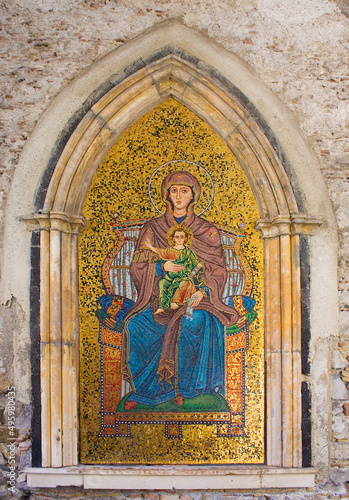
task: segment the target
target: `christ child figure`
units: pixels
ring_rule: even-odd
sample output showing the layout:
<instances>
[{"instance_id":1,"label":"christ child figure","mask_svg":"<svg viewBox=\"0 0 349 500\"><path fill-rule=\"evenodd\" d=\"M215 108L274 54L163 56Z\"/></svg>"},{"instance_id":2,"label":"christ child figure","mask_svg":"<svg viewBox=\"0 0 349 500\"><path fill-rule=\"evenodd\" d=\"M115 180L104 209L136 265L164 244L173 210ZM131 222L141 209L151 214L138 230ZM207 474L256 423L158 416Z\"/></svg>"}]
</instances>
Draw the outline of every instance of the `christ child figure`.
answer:
<instances>
[{"instance_id":1,"label":"christ child figure","mask_svg":"<svg viewBox=\"0 0 349 500\"><path fill-rule=\"evenodd\" d=\"M167 239L170 245L168 248L161 249L153 246L148 239L143 242L145 246L160 257L161 262L171 261L181 266L182 270L174 272L167 271L159 281L159 291L158 308L155 314L158 314L169 308L176 309L180 306L189 303L192 296L205 285L203 277L204 267L203 263L199 261L196 255L189 247L193 237L192 233L186 226L174 226L167 232Z\"/></svg>"}]
</instances>

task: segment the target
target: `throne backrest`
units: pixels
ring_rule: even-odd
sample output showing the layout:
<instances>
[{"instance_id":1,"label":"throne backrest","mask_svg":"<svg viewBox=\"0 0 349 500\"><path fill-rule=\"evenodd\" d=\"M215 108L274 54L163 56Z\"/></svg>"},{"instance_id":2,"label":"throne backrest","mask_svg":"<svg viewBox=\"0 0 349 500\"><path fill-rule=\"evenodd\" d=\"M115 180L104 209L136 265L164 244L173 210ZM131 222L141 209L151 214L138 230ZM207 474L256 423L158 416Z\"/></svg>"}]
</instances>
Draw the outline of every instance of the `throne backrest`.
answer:
<instances>
[{"instance_id":1,"label":"throne backrest","mask_svg":"<svg viewBox=\"0 0 349 500\"><path fill-rule=\"evenodd\" d=\"M130 267L140 231L148 219L123 221L113 224L113 230L116 235L116 239L114 247L108 254L102 266L102 277L104 285L108 293L126 297L133 301L137 300L137 292L129 272ZM241 250L241 243L247 235L239 233L228 227L217 224L215 224L220 234L226 265L228 276L223 295L223 299L236 295L250 295L253 287L252 272L248 261Z\"/></svg>"}]
</instances>

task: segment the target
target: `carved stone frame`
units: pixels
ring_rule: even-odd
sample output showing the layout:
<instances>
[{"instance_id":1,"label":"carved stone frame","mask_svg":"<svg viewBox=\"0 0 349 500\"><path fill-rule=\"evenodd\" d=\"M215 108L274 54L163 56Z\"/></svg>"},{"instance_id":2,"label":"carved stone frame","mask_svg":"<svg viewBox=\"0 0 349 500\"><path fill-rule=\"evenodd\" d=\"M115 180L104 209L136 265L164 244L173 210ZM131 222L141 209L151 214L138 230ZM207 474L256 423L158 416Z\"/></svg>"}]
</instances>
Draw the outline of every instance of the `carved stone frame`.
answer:
<instances>
[{"instance_id":1,"label":"carved stone frame","mask_svg":"<svg viewBox=\"0 0 349 500\"><path fill-rule=\"evenodd\" d=\"M84 223L81 213L86 194L96 170L110 148L125 130L148 111L171 96L179 101L207 123L230 147L244 170L256 199L260 215L257 227L264 241L265 269L266 377L267 395L267 467L262 474L260 466L251 474L271 477L271 467L278 468L279 481L261 483L254 487L298 486L312 486L315 474L308 470L296 477L293 470L302 468L301 409L301 330L300 235L311 235L322 222L324 212L309 213L303 190L292 168L292 158L288 157L274 133L256 108L235 85L205 61L204 50L200 48L202 58L189 56L185 49L198 47L203 42L206 49L216 50L240 71L261 83L237 58L175 21L170 21L143 36L145 55L138 65L131 65L109 79L109 90L101 94L80 120L60 154L51 177L42 209L26 219L32 228L40 231L40 294L42 463L44 468L61 468L61 474L49 473L55 477L51 485L75 483L66 479L75 473L69 467L78 465L78 373L79 369L78 300L78 234ZM43 486L42 471L31 469L28 473L28 484L34 486ZM190 30L191 43L181 44L182 37L187 36ZM89 474L85 466L78 471L79 476ZM290 481L280 480L284 471ZM212 54L206 58L213 64Z\"/></svg>"}]
</instances>

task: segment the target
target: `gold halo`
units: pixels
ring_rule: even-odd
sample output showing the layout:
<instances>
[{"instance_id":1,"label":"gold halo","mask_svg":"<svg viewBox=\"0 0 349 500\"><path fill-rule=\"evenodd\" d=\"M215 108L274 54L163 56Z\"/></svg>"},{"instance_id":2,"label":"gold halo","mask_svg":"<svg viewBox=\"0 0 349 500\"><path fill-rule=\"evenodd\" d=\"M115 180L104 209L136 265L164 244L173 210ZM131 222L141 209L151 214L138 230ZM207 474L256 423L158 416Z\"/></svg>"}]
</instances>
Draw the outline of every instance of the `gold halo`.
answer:
<instances>
[{"instance_id":1,"label":"gold halo","mask_svg":"<svg viewBox=\"0 0 349 500\"><path fill-rule=\"evenodd\" d=\"M149 180L148 189L149 199L156 210L162 215L165 211L165 204L161 197L161 186L163 181L168 174L177 170L184 170L184 163L185 165L185 171L195 176L201 186L201 194L199 202L195 205L194 210L197 215L201 215L208 210L214 199L214 184L212 178L205 168L198 164L187 160L171 160L159 166L152 174Z\"/></svg>"}]
</instances>

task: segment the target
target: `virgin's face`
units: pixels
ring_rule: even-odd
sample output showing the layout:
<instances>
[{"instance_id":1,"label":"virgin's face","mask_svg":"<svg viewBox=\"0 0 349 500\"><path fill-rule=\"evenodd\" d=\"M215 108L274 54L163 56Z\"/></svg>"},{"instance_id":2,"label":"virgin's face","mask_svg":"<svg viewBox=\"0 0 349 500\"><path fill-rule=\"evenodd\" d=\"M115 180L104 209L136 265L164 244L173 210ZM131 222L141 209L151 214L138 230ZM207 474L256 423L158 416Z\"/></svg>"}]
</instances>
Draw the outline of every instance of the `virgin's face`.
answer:
<instances>
[{"instance_id":1,"label":"virgin's face","mask_svg":"<svg viewBox=\"0 0 349 500\"><path fill-rule=\"evenodd\" d=\"M183 185L172 185L169 192L169 197L172 202L175 209L182 209L187 207L192 200L193 194L191 188Z\"/></svg>"}]
</instances>

